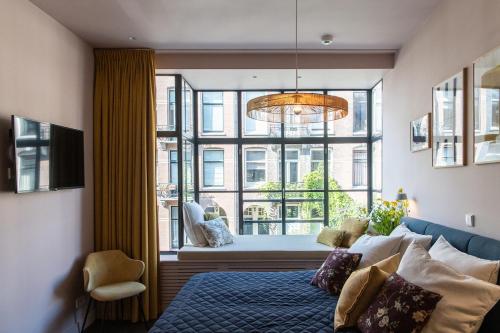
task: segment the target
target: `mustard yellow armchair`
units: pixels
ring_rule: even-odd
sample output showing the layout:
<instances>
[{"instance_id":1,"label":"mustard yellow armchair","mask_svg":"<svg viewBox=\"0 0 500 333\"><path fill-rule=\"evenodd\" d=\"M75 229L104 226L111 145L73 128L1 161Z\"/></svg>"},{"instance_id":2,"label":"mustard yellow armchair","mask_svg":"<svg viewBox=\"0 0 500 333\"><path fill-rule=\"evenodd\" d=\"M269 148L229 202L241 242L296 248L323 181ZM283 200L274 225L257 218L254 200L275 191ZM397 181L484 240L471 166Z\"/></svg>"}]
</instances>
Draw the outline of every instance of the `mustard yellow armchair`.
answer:
<instances>
[{"instance_id":1,"label":"mustard yellow armchair","mask_svg":"<svg viewBox=\"0 0 500 333\"><path fill-rule=\"evenodd\" d=\"M146 290L146 286L138 281L144 272L145 265L142 261L129 258L126 254L119 250L110 250L92 253L88 255L83 269L84 287L85 291L90 294L90 298L87 308L82 327L82 333L85 329L85 326L89 311L93 302L98 301L104 303L104 317L106 314L106 303L136 296L138 298L141 316L148 330L148 327L145 318L140 294Z\"/></svg>"}]
</instances>

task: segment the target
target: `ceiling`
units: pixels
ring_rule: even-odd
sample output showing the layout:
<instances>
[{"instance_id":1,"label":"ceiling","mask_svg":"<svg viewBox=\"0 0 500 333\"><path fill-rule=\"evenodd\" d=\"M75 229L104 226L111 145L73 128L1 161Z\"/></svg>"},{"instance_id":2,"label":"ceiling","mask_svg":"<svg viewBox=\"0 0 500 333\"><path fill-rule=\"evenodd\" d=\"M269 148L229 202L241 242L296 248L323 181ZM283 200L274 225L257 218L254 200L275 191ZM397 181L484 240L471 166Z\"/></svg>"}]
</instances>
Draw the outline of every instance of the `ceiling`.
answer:
<instances>
[{"instance_id":1,"label":"ceiling","mask_svg":"<svg viewBox=\"0 0 500 333\"><path fill-rule=\"evenodd\" d=\"M172 69L170 70L159 70L158 73L170 74L174 73L182 75L190 84L195 89L229 90L234 89L293 89L295 86L295 70L285 69L181 69ZM387 69L308 69L304 70L300 70L299 89L371 89L384 75Z\"/></svg>"},{"instance_id":2,"label":"ceiling","mask_svg":"<svg viewBox=\"0 0 500 333\"><path fill-rule=\"evenodd\" d=\"M226 49L277 50L294 48L294 27L295 9L294 0L75 0L30 0L36 5L95 47L148 47L160 50L188 49L201 50ZM299 48L305 49L398 50L425 21L440 0L299 0ZM320 45L320 36L325 33L334 34L334 43L327 47ZM129 40L132 35L136 40Z\"/></svg>"}]
</instances>

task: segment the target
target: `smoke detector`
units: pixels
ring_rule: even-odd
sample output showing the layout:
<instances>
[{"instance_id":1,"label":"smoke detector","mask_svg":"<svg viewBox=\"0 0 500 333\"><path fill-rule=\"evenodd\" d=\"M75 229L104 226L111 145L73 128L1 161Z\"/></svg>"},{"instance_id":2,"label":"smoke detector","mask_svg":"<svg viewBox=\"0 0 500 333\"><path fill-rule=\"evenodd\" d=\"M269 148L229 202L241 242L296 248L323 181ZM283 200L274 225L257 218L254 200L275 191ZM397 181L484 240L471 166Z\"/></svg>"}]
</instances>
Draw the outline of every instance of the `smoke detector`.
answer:
<instances>
[{"instance_id":1,"label":"smoke detector","mask_svg":"<svg viewBox=\"0 0 500 333\"><path fill-rule=\"evenodd\" d=\"M329 34L323 34L321 38L321 43L326 46L331 45L333 42L333 35Z\"/></svg>"}]
</instances>

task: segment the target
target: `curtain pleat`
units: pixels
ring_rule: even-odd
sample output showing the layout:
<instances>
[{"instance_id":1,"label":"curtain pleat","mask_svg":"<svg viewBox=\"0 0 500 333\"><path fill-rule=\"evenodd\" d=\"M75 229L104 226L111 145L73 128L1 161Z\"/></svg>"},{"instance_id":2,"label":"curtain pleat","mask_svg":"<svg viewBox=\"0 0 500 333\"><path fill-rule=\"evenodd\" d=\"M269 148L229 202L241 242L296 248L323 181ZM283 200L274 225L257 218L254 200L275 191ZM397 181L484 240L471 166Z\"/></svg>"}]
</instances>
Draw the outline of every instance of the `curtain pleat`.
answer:
<instances>
[{"instance_id":1,"label":"curtain pleat","mask_svg":"<svg viewBox=\"0 0 500 333\"><path fill-rule=\"evenodd\" d=\"M143 295L144 307L147 319L157 318L158 312L158 262L159 258L156 211L156 194L155 165L156 155L155 80L155 58L153 50L105 49L96 49L95 54L94 123L95 230L95 251L119 249L131 257L145 262L146 268L141 281L148 287ZM136 301L125 301L125 316L135 321L138 319L138 305ZM112 318L120 317L122 309L113 306L111 313Z\"/></svg>"}]
</instances>

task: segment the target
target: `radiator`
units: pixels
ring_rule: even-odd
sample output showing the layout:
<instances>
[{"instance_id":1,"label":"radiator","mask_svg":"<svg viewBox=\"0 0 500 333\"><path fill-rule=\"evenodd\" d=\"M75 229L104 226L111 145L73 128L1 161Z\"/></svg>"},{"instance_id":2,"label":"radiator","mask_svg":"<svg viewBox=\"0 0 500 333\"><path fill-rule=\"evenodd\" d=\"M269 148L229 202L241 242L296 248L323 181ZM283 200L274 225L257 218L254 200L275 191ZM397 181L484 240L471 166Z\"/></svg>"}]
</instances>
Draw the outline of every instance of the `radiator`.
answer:
<instances>
[{"instance_id":1,"label":"radiator","mask_svg":"<svg viewBox=\"0 0 500 333\"><path fill-rule=\"evenodd\" d=\"M312 260L260 261L187 261L180 261L176 259L160 260L160 278L159 282L160 286L160 303L163 310L167 307L181 288L194 274L206 272L248 271L260 272L277 271L287 271L316 269L320 267L324 260Z\"/></svg>"}]
</instances>

